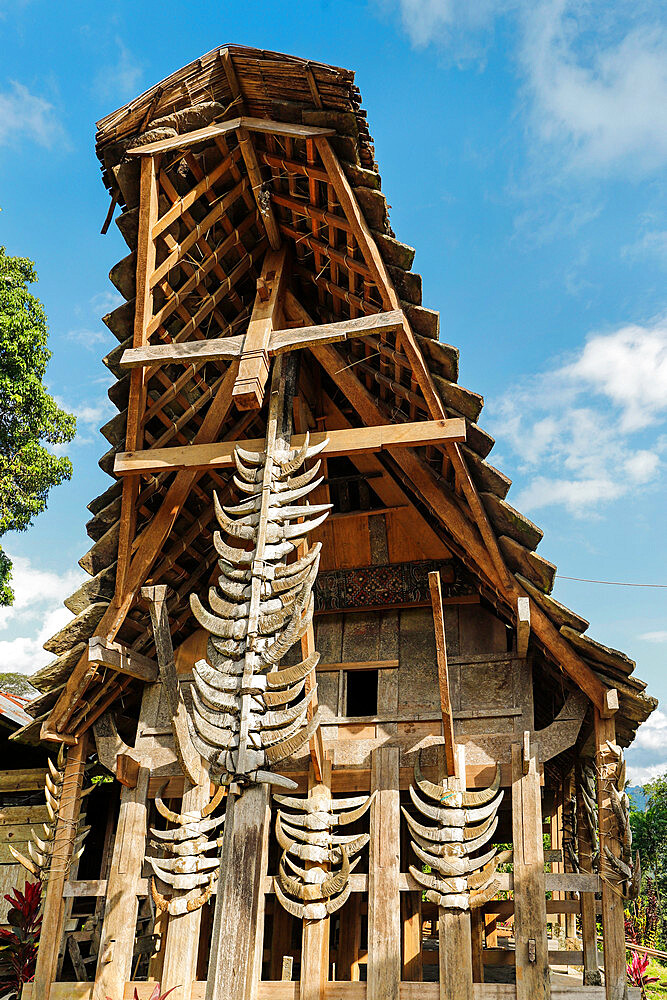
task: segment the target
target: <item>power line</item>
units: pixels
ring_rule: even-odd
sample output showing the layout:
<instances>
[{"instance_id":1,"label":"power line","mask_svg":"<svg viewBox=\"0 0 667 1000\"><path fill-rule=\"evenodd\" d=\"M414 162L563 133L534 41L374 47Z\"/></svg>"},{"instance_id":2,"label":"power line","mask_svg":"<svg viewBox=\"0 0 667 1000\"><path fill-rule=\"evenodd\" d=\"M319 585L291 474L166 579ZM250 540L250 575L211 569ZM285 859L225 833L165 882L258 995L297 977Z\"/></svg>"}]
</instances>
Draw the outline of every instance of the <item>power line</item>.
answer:
<instances>
[{"instance_id":1,"label":"power line","mask_svg":"<svg viewBox=\"0 0 667 1000\"><path fill-rule=\"evenodd\" d=\"M640 588L667 589L667 584L649 584L631 583L585 579L562 575L559 573L555 575L558 579L595 584L614 586Z\"/></svg>"}]
</instances>

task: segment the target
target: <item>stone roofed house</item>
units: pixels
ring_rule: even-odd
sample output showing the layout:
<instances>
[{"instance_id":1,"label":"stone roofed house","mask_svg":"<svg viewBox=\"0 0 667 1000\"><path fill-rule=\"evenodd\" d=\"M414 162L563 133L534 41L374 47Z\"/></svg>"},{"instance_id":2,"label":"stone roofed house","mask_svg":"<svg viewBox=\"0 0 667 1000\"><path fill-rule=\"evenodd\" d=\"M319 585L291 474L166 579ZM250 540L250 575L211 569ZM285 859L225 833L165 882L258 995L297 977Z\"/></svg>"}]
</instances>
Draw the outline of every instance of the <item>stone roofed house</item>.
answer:
<instances>
[{"instance_id":1,"label":"stone roofed house","mask_svg":"<svg viewBox=\"0 0 667 1000\"><path fill-rule=\"evenodd\" d=\"M91 578L64 602L76 617L45 644L54 660L31 679L40 693L16 738L67 745L36 978L22 995L37 1000L64 998L147 996L155 980L184 1000L360 998L622 997L626 994L623 900L635 892L639 875L629 845L623 750L655 706L626 656L586 636L587 622L550 596L556 567L537 551L543 532L507 502L510 481L487 460L494 442L479 423L483 397L458 384L458 350L439 340L439 313L421 304L421 277L411 271L414 252L392 232L366 117L352 71L231 44L204 55L100 122L96 139L103 175L128 251L109 276L127 302L103 319L119 342L103 361L117 379L108 393L119 412L102 430L111 447L100 461L112 484L89 504L91 549L79 562ZM81 801L82 772L93 763L117 779ZM93 827L80 861L70 861L77 820ZM596 910L602 914L604 969L598 970Z\"/></svg>"}]
</instances>

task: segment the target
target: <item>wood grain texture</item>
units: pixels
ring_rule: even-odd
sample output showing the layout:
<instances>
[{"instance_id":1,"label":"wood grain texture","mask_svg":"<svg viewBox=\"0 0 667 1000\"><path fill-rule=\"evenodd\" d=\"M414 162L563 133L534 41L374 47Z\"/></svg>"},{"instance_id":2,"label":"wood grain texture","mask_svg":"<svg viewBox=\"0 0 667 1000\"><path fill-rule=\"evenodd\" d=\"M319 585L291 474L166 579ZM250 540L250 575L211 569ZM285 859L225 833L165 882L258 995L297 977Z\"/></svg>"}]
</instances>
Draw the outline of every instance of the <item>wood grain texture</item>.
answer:
<instances>
[{"instance_id":1,"label":"wood grain texture","mask_svg":"<svg viewBox=\"0 0 667 1000\"><path fill-rule=\"evenodd\" d=\"M512 819L514 875L513 882L515 908L514 913L516 945L516 1000L549 1000L550 992L547 940L547 933L541 801L537 744L532 740L527 774L523 770L522 747L519 743L512 744ZM533 962L528 942L534 942L535 957Z\"/></svg>"},{"instance_id":2,"label":"wood grain texture","mask_svg":"<svg viewBox=\"0 0 667 1000\"><path fill-rule=\"evenodd\" d=\"M368 1000L400 1000L401 962L400 891L399 887L400 859L399 750L394 747L381 747L372 752L371 788L377 792L371 808L368 892Z\"/></svg>"},{"instance_id":3,"label":"wood grain texture","mask_svg":"<svg viewBox=\"0 0 667 1000\"><path fill-rule=\"evenodd\" d=\"M447 775L459 777L457 769L457 758L454 740L454 728L447 659L447 649L440 577L439 572L429 572L429 586L431 597L433 616L438 673L438 677L444 742L444 752Z\"/></svg>"}]
</instances>

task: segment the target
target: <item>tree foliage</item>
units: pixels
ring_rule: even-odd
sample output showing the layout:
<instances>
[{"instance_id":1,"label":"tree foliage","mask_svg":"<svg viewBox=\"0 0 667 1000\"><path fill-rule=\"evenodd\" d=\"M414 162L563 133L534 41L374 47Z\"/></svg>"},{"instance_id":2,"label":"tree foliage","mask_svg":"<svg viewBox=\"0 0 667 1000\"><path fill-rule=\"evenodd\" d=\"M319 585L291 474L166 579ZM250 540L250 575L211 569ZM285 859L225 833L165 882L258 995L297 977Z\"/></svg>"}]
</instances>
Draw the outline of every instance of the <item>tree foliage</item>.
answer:
<instances>
[{"instance_id":1,"label":"tree foliage","mask_svg":"<svg viewBox=\"0 0 667 1000\"><path fill-rule=\"evenodd\" d=\"M47 347L48 334L46 317L41 302L27 289L37 278L34 265L30 260L7 255L4 247L0 247L0 538L8 531L24 531L45 508L50 489L71 477L72 467L68 458L51 453L46 446L65 444L73 438L76 430L75 418L60 408L44 386L43 381L51 354ZM11 588L11 562L0 547L0 605L10 604L14 598Z\"/></svg>"}]
</instances>

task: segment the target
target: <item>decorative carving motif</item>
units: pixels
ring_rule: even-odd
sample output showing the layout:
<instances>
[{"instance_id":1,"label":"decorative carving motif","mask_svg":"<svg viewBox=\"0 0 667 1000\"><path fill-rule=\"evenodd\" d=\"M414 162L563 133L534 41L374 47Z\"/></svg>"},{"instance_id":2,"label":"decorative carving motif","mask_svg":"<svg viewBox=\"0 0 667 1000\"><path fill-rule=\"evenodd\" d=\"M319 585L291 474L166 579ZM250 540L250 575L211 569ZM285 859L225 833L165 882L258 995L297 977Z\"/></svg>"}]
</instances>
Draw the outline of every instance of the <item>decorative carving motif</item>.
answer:
<instances>
[{"instance_id":1,"label":"decorative carving motif","mask_svg":"<svg viewBox=\"0 0 667 1000\"><path fill-rule=\"evenodd\" d=\"M360 567L355 569L327 571L320 573L315 585L315 610L332 612L352 608L369 608L390 605L430 605L430 595L427 574L433 570L452 569L452 562L429 561ZM443 597L456 597L474 594L478 592L463 568L457 565L455 579L449 582L443 580L442 587Z\"/></svg>"},{"instance_id":2,"label":"decorative carving motif","mask_svg":"<svg viewBox=\"0 0 667 1000\"><path fill-rule=\"evenodd\" d=\"M219 788L210 803L201 810L177 813L168 808L159 795L155 797L156 807L160 815L175 825L173 829L163 830L151 828L152 848L161 850L172 857L162 859L145 856L155 875L151 877L151 895L157 908L174 916L197 910L210 899L218 876L219 860L219 850L222 844L222 835L214 836L224 823L225 813L216 817L212 816L224 797L224 788ZM180 893L168 899L159 892L155 883L155 876ZM194 888L200 890L193 895Z\"/></svg>"},{"instance_id":3,"label":"decorative carving motif","mask_svg":"<svg viewBox=\"0 0 667 1000\"><path fill-rule=\"evenodd\" d=\"M274 795L274 799L280 807L277 811L275 829L278 842L283 851L275 884L276 896L285 910L299 919L319 920L335 912L343 906L350 893L349 874L358 862L358 858L351 864L350 859L365 847L369 839L368 835L342 835L332 833L334 828L352 823L361 818L369 808L374 795L332 800L327 789L320 785L312 789L308 798ZM284 814L283 809L293 810Z\"/></svg>"},{"instance_id":4,"label":"decorative carving motif","mask_svg":"<svg viewBox=\"0 0 667 1000\"><path fill-rule=\"evenodd\" d=\"M592 763L582 764L578 782L578 789L581 797L588 835L591 846L591 870L595 872L599 871L599 850L595 768Z\"/></svg>"},{"instance_id":5,"label":"decorative carving motif","mask_svg":"<svg viewBox=\"0 0 667 1000\"><path fill-rule=\"evenodd\" d=\"M641 882L641 865L638 851L633 865L632 858L632 833L629 816L629 799L625 790L626 766L621 746L607 741L606 746L612 759L611 763L603 764L601 778L605 783L605 789L609 794L612 812L616 821L616 828L613 834L620 846L620 858L605 844L604 853L600 863L600 874L613 884L625 899L634 899L638 896Z\"/></svg>"},{"instance_id":6,"label":"decorative carving motif","mask_svg":"<svg viewBox=\"0 0 667 1000\"><path fill-rule=\"evenodd\" d=\"M28 872L45 884L57 868L59 874L64 873L61 860L54 857L55 838L62 797L65 785L65 769L64 746L61 746L57 760L57 765L48 757L48 768L45 775L45 790L46 806L50 821L43 824L43 837L38 836L33 827L27 847L29 859L9 844L10 853ZM81 827L77 826L77 830L74 840L72 854L65 863L65 878L69 873L72 864L80 858L84 849L83 842L91 827ZM96 786L92 785L81 793L81 799L94 790Z\"/></svg>"},{"instance_id":7,"label":"decorative carving motif","mask_svg":"<svg viewBox=\"0 0 667 1000\"><path fill-rule=\"evenodd\" d=\"M248 498L233 506L222 507L215 496L215 512L220 527L231 539L252 545L246 549L227 544L216 531L213 542L220 559L218 584L209 591L210 612L204 608L196 595L191 595L191 608L197 620L210 633L206 659L195 663L189 724L195 749L209 762L212 778L221 782L269 781L293 788L293 782L271 774L270 767L292 754L310 738L319 724L319 713L307 719L316 688L314 681L304 696L304 687L319 658L315 653L299 664L279 671L279 662L311 625L314 608L313 587L319 566L320 543L290 564L286 560L327 516L330 504L311 506L305 497L323 481L316 478L320 463L297 475L304 463L324 448L326 441L310 449L307 437L300 449L277 449L268 430L266 452L253 453L236 446L234 457L236 466L235 485Z\"/></svg>"},{"instance_id":8,"label":"decorative carving motif","mask_svg":"<svg viewBox=\"0 0 667 1000\"><path fill-rule=\"evenodd\" d=\"M474 792L454 790L454 779L445 779L440 785L424 779L417 759L414 771L414 783L409 790L412 801L418 811L436 825L424 825L418 822L402 806L402 811L412 835L411 846L417 858L432 869L433 874L427 874L412 864L409 869L414 879L426 889L426 899L446 909L465 910L483 905L497 893L500 884L494 877L498 865L511 859L511 850L497 854L494 846L478 857L471 856L490 841L497 827L497 812L504 793L500 790L500 771L498 767L493 783L486 789Z\"/></svg>"}]
</instances>

